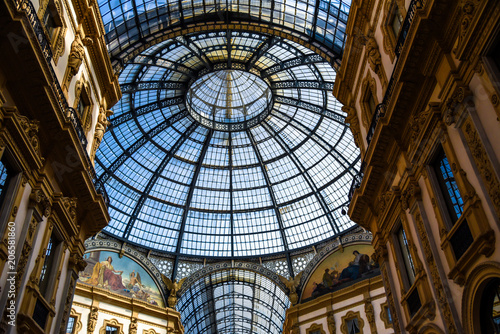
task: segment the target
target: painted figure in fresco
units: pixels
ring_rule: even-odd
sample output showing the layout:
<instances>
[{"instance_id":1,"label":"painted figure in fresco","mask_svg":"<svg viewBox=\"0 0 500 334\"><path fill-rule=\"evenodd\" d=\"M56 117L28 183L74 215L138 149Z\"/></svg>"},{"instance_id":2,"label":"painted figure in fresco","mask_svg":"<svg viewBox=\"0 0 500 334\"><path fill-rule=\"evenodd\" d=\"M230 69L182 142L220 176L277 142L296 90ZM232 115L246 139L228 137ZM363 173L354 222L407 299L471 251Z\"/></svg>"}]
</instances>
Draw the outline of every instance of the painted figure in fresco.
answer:
<instances>
[{"instance_id":1,"label":"painted figure in fresco","mask_svg":"<svg viewBox=\"0 0 500 334\"><path fill-rule=\"evenodd\" d=\"M323 282L323 287L330 288L338 283L339 283L339 278L338 271L334 270L330 273L330 269L326 268L328 269L325 269L325 273L323 275L323 279L322 284Z\"/></svg>"},{"instance_id":2,"label":"painted figure in fresco","mask_svg":"<svg viewBox=\"0 0 500 334\"><path fill-rule=\"evenodd\" d=\"M346 280L350 279L353 280L357 279L360 275L368 270L369 260L370 260L369 256L365 254L360 254L356 249L353 253L355 259L351 262L350 262L349 266L343 270L340 276L339 280Z\"/></svg>"},{"instance_id":3,"label":"painted figure in fresco","mask_svg":"<svg viewBox=\"0 0 500 334\"><path fill-rule=\"evenodd\" d=\"M127 289L133 290L136 293L141 289L142 285L140 274L139 272L135 273L135 270L134 270L130 273L129 278L129 282L127 285Z\"/></svg>"},{"instance_id":4,"label":"painted figure in fresco","mask_svg":"<svg viewBox=\"0 0 500 334\"><path fill-rule=\"evenodd\" d=\"M86 283L103 288L109 288L112 290L126 289L122 282L122 278L121 275L124 271L119 271L114 269L112 265L112 258L110 255L106 260L101 262L97 262L94 266L92 276L86 282Z\"/></svg>"}]
</instances>

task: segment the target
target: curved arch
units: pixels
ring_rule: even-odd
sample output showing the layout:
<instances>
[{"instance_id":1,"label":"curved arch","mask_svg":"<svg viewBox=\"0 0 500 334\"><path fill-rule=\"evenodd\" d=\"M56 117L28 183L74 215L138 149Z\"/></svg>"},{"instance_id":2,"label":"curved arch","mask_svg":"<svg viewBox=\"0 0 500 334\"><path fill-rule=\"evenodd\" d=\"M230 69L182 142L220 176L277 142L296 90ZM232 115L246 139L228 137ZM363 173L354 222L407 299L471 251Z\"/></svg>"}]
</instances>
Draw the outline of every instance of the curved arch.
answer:
<instances>
[{"instance_id":1,"label":"curved arch","mask_svg":"<svg viewBox=\"0 0 500 334\"><path fill-rule=\"evenodd\" d=\"M480 325L478 321L479 317L481 298L486 285L494 278L500 278L500 263L491 261L480 264L467 277L464 290L462 297L462 318L463 328L466 333L477 334L481 333Z\"/></svg>"},{"instance_id":2,"label":"curved arch","mask_svg":"<svg viewBox=\"0 0 500 334\"><path fill-rule=\"evenodd\" d=\"M435 324L428 324L424 326L418 331L418 334L444 334L445 332Z\"/></svg>"},{"instance_id":3,"label":"curved arch","mask_svg":"<svg viewBox=\"0 0 500 334\"><path fill-rule=\"evenodd\" d=\"M116 72L120 72L124 65L142 52L155 45L167 40L195 33L204 33L225 30L255 32L287 39L297 43L309 49L322 57L335 68L339 67L341 54L336 54L329 48L316 42L311 42L309 36L298 33L284 27L274 27L264 24L234 22L236 23L226 23L204 22L203 25L195 25L180 29L173 29L170 31L162 30L162 33L157 33L149 42L139 41L135 42L119 53L115 54L111 54L112 65Z\"/></svg>"},{"instance_id":4,"label":"curved arch","mask_svg":"<svg viewBox=\"0 0 500 334\"><path fill-rule=\"evenodd\" d=\"M149 275L158 287L163 299L164 305L168 305L166 296L168 296L166 285L161 278L161 274L157 267L149 260L147 256L130 246L113 240L94 239L90 239L85 242L86 253L97 251L108 251L118 253L120 256L125 255L140 265Z\"/></svg>"},{"instance_id":5,"label":"curved arch","mask_svg":"<svg viewBox=\"0 0 500 334\"><path fill-rule=\"evenodd\" d=\"M184 292L179 299L177 307L185 324L186 333L210 332L215 333L253 332L254 327L269 333L281 333L281 325L284 320L286 309L291 305L286 295L274 281L256 271L242 267L234 267L226 263L213 265L213 271L209 271L195 280L187 287L183 285Z\"/></svg>"},{"instance_id":6,"label":"curved arch","mask_svg":"<svg viewBox=\"0 0 500 334\"><path fill-rule=\"evenodd\" d=\"M238 261L231 265L231 263L225 262L216 263L208 265L188 276L186 280L179 291L180 294L182 294L194 283L200 279L208 275L217 271L229 269L233 268L236 269L242 269L255 272L266 277L272 281L282 290L286 293L287 289L285 285L282 283L277 274L261 265L254 263L242 261Z\"/></svg>"},{"instance_id":7,"label":"curved arch","mask_svg":"<svg viewBox=\"0 0 500 334\"><path fill-rule=\"evenodd\" d=\"M314 256L308 264L305 269L297 290L301 292L299 298L301 301L303 291L306 284L309 280L316 269L323 261L325 259L332 254L337 251L343 249L343 247L353 244L357 244L361 243L370 245L373 237L371 233L367 232L363 233L354 234L335 240L329 244L323 249Z\"/></svg>"}]
</instances>

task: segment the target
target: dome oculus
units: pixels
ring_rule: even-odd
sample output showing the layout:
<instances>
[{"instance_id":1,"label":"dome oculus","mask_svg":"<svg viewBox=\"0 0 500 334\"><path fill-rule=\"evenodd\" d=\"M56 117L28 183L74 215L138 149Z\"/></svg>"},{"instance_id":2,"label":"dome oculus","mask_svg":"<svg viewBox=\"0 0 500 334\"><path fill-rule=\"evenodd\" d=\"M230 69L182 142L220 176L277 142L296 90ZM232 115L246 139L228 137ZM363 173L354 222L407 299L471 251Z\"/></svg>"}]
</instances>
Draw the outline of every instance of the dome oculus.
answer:
<instances>
[{"instance_id":1,"label":"dome oculus","mask_svg":"<svg viewBox=\"0 0 500 334\"><path fill-rule=\"evenodd\" d=\"M194 81L188 90L186 96L186 104L191 116L204 125L219 130L241 130L255 125L267 117L273 105L273 99L271 90L267 83L256 75L251 73L238 70L227 69L209 73Z\"/></svg>"}]
</instances>

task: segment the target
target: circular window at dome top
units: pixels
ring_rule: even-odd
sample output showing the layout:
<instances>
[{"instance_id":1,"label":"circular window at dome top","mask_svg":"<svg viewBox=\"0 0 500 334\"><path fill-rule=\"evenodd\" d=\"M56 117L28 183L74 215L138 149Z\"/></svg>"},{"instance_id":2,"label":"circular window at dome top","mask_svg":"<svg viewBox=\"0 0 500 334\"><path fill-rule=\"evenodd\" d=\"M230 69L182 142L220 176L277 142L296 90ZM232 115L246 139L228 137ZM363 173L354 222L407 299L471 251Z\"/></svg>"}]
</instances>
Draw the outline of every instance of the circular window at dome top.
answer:
<instances>
[{"instance_id":1,"label":"circular window at dome top","mask_svg":"<svg viewBox=\"0 0 500 334\"><path fill-rule=\"evenodd\" d=\"M205 125L218 130L241 130L256 125L266 118L272 108L273 102L271 89L267 83L257 75L239 70L221 70L215 72L209 73L196 80L190 87L186 96L187 106L190 113L196 120Z\"/></svg>"}]
</instances>

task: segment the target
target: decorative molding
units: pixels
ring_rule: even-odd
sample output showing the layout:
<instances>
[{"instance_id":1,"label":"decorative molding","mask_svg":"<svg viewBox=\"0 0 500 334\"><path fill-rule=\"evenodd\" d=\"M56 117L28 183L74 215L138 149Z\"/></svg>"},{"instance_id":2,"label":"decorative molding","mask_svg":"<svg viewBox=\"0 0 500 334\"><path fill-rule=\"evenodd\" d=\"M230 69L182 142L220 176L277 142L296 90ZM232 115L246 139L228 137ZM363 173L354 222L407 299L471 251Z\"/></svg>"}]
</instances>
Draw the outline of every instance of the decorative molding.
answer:
<instances>
[{"instance_id":1,"label":"decorative molding","mask_svg":"<svg viewBox=\"0 0 500 334\"><path fill-rule=\"evenodd\" d=\"M107 326L111 326L117 328L118 332L117 330L116 334L124 334L123 328L123 324L120 324L116 319L112 319L110 320L104 320L103 326L100 328L99 333L100 334L106 334L106 328Z\"/></svg>"},{"instance_id":2,"label":"decorative molding","mask_svg":"<svg viewBox=\"0 0 500 334\"><path fill-rule=\"evenodd\" d=\"M306 329L306 334L309 334L314 333L319 330L321 334L326 334L326 333L323 328L323 326L324 325L320 324L313 323L310 327Z\"/></svg>"},{"instance_id":3,"label":"decorative molding","mask_svg":"<svg viewBox=\"0 0 500 334\"><path fill-rule=\"evenodd\" d=\"M347 326L347 322L350 320L357 319L360 332L358 333L363 333L364 323L363 319L362 319L359 310L358 312L348 311L345 316L342 317L340 329L342 334L349 334L349 332Z\"/></svg>"},{"instance_id":4,"label":"decorative molding","mask_svg":"<svg viewBox=\"0 0 500 334\"><path fill-rule=\"evenodd\" d=\"M99 113L95 129L94 135L94 139L92 147L91 156L90 156L92 161L94 160L96 152L101 142L106 130L110 123L108 119L112 114L113 116L113 111L107 110L101 106L99 109Z\"/></svg>"},{"instance_id":5,"label":"decorative molding","mask_svg":"<svg viewBox=\"0 0 500 334\"><path fill-rule=\"evenodd\" d=\"M369 323L371 332L372 334L376 334L377 332L377 328L375 319L375 315L373 306L370 299L368 298L369 299L365 299L365 304L364 306L365 314Z\"/></svg>"}]
</instances>

